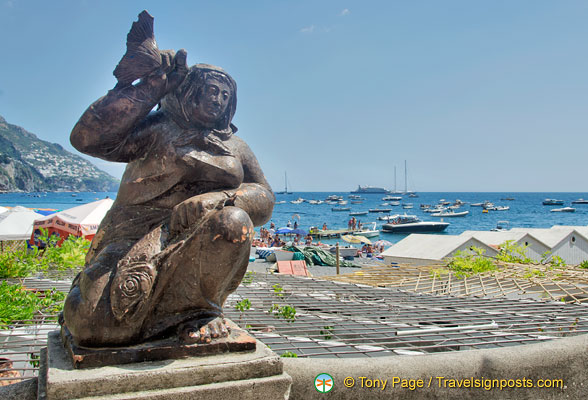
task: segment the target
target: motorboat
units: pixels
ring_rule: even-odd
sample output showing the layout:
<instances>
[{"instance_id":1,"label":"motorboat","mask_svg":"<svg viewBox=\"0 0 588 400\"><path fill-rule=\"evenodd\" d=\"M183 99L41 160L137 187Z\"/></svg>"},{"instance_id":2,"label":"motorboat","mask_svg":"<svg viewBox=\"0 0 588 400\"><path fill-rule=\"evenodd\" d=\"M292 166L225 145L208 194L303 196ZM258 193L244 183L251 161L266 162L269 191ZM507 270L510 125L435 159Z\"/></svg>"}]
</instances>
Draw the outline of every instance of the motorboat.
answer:
<instances>
[{"instance_id":1,"label":"motorboat","mask_svg":"<svg viewBox=\"0 0 588 400\"><path fill-rule=\"evenodd\" d=\"M369 209L369 213L388 213L392 211L392 209Z\"/></svg>"},{"instance_id":2,"label":"motorboat","mask_svg":"<svg viewBox=\"0 0 588 400\"><path fill-rule=\"evenodd\" d=\"M569 207L565 207L561 208L558 208L549 210L552 212L575 212L576 210L575 208Z\"/></svg>"},{"instance_id":3,"label":"motorboat","mask_svg":"<svg viewBox=\"0 0 588 400\"><path fill-rule=\"evenodd\" d=\"M400 196L386 196L381 199L384 201L401 201L402 199L402 197Z\"/></svg>"},{"instance_id":4,"label":"motorboat","mask_svg":"<svg viewBox=\"0 0 588 400\"><path fill-rule=\"evenodd\" d=\"M369 213L366 211L359 211L355 212L350 212L349 215L352 216L361 216L366 215Z\"/></svg>"},{"instance_id":5,"label":"motorboat","mask_svg":"<svg viewBox=\"0 0 588 400\"><path fill-rule=\"evenodd\" d=\"M385 215L387 216L379 216L378 215L377 220L385 221L389 221L396 216Z\"/></svg>"},{"instance_id":6,"label":"motorboat","mask_svg":"<svg viewBox=\"0 0 588 400\"><path fill-rule=\"evenodd\" d=\"M496 206L495 208L494 206L494 211L506 211L510 209L510 206Z\"/></svg>"},{"instance_id":7,"label":"motorboat","mask_svg":"<svg viewBox=\"0 0 588 400\"><path fill-rule=\"evenodd\" d=\"M293 200L289 202L292 204L300 204L304 202L304 199L300 198L296 199L298 200Z\"/></svg>"},{"instance_id":8,"label":"motorboat","mask_svg":"<svg viewBox=\"0 0 588 400\"><path fill-rule=\"evenodd\" d=\"M279 201L275 202L275 205L281 204L285 204L287 202L283 200L281 201Z\"/></svg>"},{"instance_id":9,"label":"motorboat","mask_svg":"<svg viewBox=\"0 0 588 400\"><path fill-rule=\"evenodd\" d=\"M359 235L363 236L367 238L378 236L379 236L380 232L380 231L376 229L376 224L374 221L371 225L371 229L369 228L362 228L362 230L354 232L354 235Z\"/></svg>"},{"instance_id":10,"label":"motorboat","mask_svg":"<svg viewBox=\"0 0 588 400\"><path fill-rule=\"evenodd\" d=\"M363 200L353 200L355 201L350 201L351 204L362 204L363 202Z\"/></svg>"},{"instance_id":11,"label":"motorboat","mask_svg":"<svg viewBox=\"0 0 588 400\"><path fill-rule=\"evenodd\" d=\"M431 216L434 217L464 217L469 214L469 211L456 212L452 210L449 210L437 213L432 213Z\"/></svg>"},{"instance_id":12,"label":"motorboat","mask_svg":"<svg viewBox=\"0 0 588 400\"><path fill-rule=\"evenodd\" d=\"M450 224L446 222L436 222L422 221L415 215L409 215L406 214L402 215L396 215L390 218L389 223L383 224L382 229L384 232L399 233L411 233L434 232L441 232L447 228Z\"/></svg>"},{"instance_id":13,"label":"motorboat","mask_svg":"<svg viewBox=\"0 0 588 400\"><path fill-rule=\"evenodd\" d=\"M498 221L496 227L492 229L491 230L491 231L496 232L501 232L510 230L509 221Z\"/></svg>"},{"instance_id":14,"label":"motorboat","mask_svg":"<svg viewBox=\"0 0 588 400\"><path fill-rule=\"evenodd\" d=\"M345 258L355 257L358 253L359 249L352 246L342 247L344 246L339 246L339 256ZM334 254L336 253L336 246L331 246L333 247L330 247L329 251Z\"/></svg>"},{"instance_id":15,"label":"motorboat","mask_svg":"<svg viewBox=\"0 0 588 400\"><path fill-rule=\"evenodd\" d=\"M334 207L330 209L335 212L349 211L352 209L349 207Z\"/></svg>"},{"instance_id":16,"label":"motorboat","mask_svg":"<svg viewBox=\"0 0 588 400\"><path fill-rule=\"evenodd\" d=\"M588 204L588 200L586 200L582 198L580 198L580 199L572 201L571 204Z\"/></svg>"},{"instance_id":17,"label":"motorboat","mask_svg":"<svg viewBox=\"0 0 588 400\"><path fill-rule=\"evenodd\" d=\"M563 200L553 199L546 199L541 203L544 205L563 205L564 203L564 201Z\"/></svg>"}]
</instances>

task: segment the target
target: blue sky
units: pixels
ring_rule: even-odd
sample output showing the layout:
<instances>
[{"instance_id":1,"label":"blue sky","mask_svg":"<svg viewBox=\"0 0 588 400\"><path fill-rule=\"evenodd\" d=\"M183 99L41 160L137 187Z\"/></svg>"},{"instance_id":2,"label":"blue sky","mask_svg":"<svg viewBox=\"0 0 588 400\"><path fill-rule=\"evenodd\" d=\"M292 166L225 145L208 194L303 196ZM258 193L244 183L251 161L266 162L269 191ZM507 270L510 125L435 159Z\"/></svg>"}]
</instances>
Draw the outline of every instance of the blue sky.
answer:
<instances>
[{"instance_id":1,"label":"blue sky","mask_svg":"<svg viewBox=\"0 0 588 400\"><path fill-rule=\"evenodd\" d=\"M255 152L270 183L277 190L283 187L284 170L288 172L290 186L296 191L348 191L363 183L392 188L397 165L399 189L403 187L404 159L408 162L409 190L424 191L586 191L588 127L588 1L543 1L539 0L499 1L336 1L332 0L270 1L46 1L0 0L0 44L3 54L0 70L0 115L45 139L71 149L68 133L87 106L114 86L113 70L125 50L126 34L140 11L146 8L155 18L155 33L160 49L187 49L189 64L201 62L222 66L238 83L238 106L234 121L243 137ZM101 168L120 178L125 166L93 160Z\"/></svg>"}]
</instances>

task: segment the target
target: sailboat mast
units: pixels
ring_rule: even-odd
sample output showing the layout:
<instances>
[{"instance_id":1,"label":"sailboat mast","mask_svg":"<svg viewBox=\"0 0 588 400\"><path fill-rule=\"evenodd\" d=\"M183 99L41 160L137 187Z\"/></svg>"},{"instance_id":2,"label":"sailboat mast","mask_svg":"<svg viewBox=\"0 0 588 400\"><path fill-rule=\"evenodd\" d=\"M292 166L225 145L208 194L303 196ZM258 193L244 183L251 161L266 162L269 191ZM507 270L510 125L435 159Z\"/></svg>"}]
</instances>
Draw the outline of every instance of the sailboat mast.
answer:
<instances>
[{"instance_id":1,"label":"sailboat mast","mask_svg":"<svg viewBox=\"0 0 588 400\"><path fill-rule=\"evenodd\" d=\"M287 178L287 173L285 170L285 193L288 193Z\"/></svg>"},{"instance_id":2,"label":"sailboat mast","mask_svg":"<svg viewBox=\"0 0 588 400\"><path fill-rule=\"evenodd\" d=\"M394 166L394 193L397 193L397 187L396 170L396 166Z\"/></svg>"},{"instance_id":3,"label":"sailboat mast","mask_svg":"<svg viewBox=\"0 0 588 400\"><path fill-rule=\"evenodd\" d=\"M405 191L403 192L408 193L407 186L407 162L405 159Z\"/></svg>"}]
</instances>

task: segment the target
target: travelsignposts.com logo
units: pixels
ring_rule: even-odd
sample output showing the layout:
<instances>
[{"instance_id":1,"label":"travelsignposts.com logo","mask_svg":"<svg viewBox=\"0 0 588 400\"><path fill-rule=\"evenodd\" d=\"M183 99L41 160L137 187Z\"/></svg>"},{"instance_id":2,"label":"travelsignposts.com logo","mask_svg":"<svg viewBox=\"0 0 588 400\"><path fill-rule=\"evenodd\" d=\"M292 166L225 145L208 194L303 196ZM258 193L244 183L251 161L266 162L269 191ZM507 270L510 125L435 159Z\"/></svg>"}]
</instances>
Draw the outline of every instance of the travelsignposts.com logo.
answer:
<instances>
[{"instance_id":1,"label":"travelsignposts.com logo","mask_svg":"<svg viewBox=\"0 0 588 400\"><path fill-rule=\"evenodd\" d=\"M315 388L318 392L322 393L326 393L331 391L333 387L334 382L332 376L329 376L331 375L324 373L320 373L322 374L317 375L314 381Z\"/></svg>"}]
</instances>

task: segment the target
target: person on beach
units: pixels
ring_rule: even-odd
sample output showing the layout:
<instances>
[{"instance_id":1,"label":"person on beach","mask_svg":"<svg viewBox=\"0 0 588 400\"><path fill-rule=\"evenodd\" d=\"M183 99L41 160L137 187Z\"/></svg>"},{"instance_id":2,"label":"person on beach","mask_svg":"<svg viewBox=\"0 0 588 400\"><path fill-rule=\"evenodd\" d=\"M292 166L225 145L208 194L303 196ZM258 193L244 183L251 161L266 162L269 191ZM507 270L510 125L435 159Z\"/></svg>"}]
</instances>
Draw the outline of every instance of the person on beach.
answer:
<instances>
[{"instance_id":1,"label":"person on beach","mask_svg":"<svg viewBox=\"0 0 588 400\"><path fill-rule=\"evenodd\" d=\"M328 230L326 222L325 222L322 227L323 232L324 231Z\"/></svg>"},{"instance_id":2,"label":"person on beach","mask_svg":"<svg viewBox=\"0 0 588 400\"><path fill-rule=\"evenodd\" d=\"M236 109L236 82L219 67L202 64L186 67L186 51L161 51L161 67L135 84L121 82L86 110L71 133L71 143L81 152L110 161L128 163L114 204L102 222L87 257L85 270L76 277L68 294L60 321L78 345L93 347L131 344L166 335L176 335L187 343L203 343L228 334L221 309L227 296L237 288L246 271L255 227L265 223L271 218L275 197L253 153L244 141L235 135L237 129L231 122ZM150 112L159 103L160 110Z\"/></svg>"}]
</instances>

